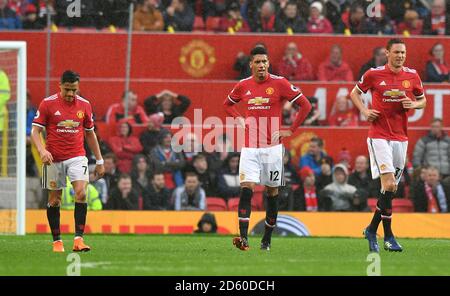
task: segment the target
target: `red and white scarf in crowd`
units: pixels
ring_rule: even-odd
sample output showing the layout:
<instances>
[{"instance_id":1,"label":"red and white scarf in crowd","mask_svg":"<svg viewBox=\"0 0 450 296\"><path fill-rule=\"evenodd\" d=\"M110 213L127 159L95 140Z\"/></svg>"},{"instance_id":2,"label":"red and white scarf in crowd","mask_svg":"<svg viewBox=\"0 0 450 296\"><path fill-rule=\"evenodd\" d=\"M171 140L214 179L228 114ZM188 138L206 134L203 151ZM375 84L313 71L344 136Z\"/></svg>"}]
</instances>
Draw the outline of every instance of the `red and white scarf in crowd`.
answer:
<instances>
[{"instance_id":1,"label":"red and white scarf in crowd","mask_svg":"<svg viewBox=\"0 0 450 296\"><path fill-rule=\"evenodd\" d=\"M305 201L306 207L306 211L318 211L318 202L316 194L316 189L313 185L312 187L306 188L304 190Z\"/></svg>"}]
</instances>

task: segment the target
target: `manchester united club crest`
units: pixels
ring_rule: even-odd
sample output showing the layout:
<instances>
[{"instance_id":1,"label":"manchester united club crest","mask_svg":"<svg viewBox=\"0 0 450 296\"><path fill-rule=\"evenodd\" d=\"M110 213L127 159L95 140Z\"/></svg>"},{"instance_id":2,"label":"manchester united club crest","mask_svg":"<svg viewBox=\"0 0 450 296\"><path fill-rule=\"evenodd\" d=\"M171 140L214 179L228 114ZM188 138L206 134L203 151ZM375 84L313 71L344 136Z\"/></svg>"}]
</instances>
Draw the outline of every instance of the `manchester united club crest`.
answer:
<instances>
[{"instance_id":1,"label":"manchester united club crest","mask_svg":"<svg viewBox=\"0 0 450 296\"><path fill-rule=\"evenodd\" d=\"M204 76L208 74L212 69L216 61L215 54L215 49L204 41L194 39L186 45L181 48L181 54L179 60L183 70L193 77L199 78Z\"/></svg>"},{"instance_id":2,"label":"manchester united club crest","mask_svg":"<svg viewBox=\"0 0 450 296\"><path fill-rule=\"evenodd\" d=\"M50 181L49 184L50 189L54 189L58 186L57 185L56 181Z\"/></svg>"},{"instance_id":3,"label":"manchester united club crest","mask_svg":"<svg viewBox=\"0 0 450 296\"><path fill-rule=\"evenodd\" d=\"M268 87L265 92L266 92L267 95L272 95L274 93L274 89L272 87Z\"/></svg>"},{"instance_id":4,"label":"manchester united club crest","mask_svg":"<svg viewBox=\"0 0 450 296\"><path fill-rule=\"evenodd\" d=\"M410 88L411 84L412 83L408 80L404 80L403 82L402 80L402 86L406 89Z\"/></svg>"},{"instance_id":5,"label":"manchester united club crest","mask_svg":"<svg viewBox=\"0 0 450 296\"><path fill-rule=\"evenodd\" d=\"M84 117L84 112L80 110L79 110L76 115L78 115L76 116L80 119L83 119Z\"/></svg>"}]
</instances>

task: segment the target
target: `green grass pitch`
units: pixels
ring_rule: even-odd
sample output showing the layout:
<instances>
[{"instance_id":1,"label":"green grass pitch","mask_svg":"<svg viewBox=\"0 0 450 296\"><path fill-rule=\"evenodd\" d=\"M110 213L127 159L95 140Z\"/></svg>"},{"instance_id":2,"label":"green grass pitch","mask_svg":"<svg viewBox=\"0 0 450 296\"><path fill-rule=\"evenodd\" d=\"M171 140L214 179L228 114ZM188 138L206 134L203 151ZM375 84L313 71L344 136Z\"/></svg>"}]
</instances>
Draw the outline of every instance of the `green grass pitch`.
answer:
<instances>
[{"instance_id":1,"label":"green grass pitch","mask_svg":"<svg viewBox=\"0 0 450 296\"><path fill-rule=\"evenodd\" d=\"M250 237L250 250L246 252L240 251L232 246L232 236L172 235L87 235L84 241L92 247L92 252L81 254L81 275L257 275L365 275L369 264L367 260L368 248L366 239L336 238L316 238L274 237L272 243L272 251L266 252L259 250L260 237ZM15 236L0 236L0 275L65 275L68 265L67 256L71 254L72 236L63 235L66 250L64 254L51 253L50 235L28 235L23 237ZM401 253L391 253L381 250L381 275L450 275L450 240L436 239L399 239L405 250Z\"/></svg>"}]
</instances>

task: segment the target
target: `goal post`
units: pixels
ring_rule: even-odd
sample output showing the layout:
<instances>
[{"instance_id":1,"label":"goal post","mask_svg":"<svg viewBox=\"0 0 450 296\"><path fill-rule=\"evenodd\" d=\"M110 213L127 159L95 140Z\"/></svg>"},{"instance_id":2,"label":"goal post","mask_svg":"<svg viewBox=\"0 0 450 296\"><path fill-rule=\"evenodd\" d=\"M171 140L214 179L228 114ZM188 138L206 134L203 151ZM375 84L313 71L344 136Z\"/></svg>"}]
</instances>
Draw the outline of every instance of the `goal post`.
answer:
<instances>
[{"instance_id":1,"label":"goal post","mask_svg":"<svg viewBox=\"0 0 450 296\"><path fill-rule=\"evenodd\" d=\"M27 75L27 64L26 41L0 41L0 70L5 77L5 89L0 89L0 96L4 95L0 100L1 123L2 129L0 137L2 137L1 146L2 146L1 169L0 179L2 184L0 190L0 201L5 200L15 200L15 204L13 202L9 204L5 203L0 208L0 233L15 233L18 235L25 235L26 195L26 109L27 89L26 83ZM1 225L6 223L1 220L8 216L15 217L11 219L11 225L16 224L9 231L7 227L2 227ZM5 210L11 212L5 214Z\"/></svg>"}]
</instances>

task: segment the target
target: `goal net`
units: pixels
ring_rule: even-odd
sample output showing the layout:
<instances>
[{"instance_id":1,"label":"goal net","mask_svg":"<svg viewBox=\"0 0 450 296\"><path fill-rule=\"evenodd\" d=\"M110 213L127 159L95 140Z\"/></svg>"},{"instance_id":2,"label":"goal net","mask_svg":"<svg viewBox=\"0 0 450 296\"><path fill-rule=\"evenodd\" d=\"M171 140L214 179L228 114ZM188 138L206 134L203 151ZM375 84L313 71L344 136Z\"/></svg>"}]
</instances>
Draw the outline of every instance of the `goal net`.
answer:
<instances>
[{"instance_id":1,"label":"goal net","mask_svg":"<svg viewBox=\"0 0 450 296\"><path fill-rule=\"evenodd\" d=\"M1 41L0 44L0 234L25 234L25 200L26 178L26 94L26 42L5 42Z\"/></svg>"}]
</instances>

